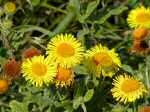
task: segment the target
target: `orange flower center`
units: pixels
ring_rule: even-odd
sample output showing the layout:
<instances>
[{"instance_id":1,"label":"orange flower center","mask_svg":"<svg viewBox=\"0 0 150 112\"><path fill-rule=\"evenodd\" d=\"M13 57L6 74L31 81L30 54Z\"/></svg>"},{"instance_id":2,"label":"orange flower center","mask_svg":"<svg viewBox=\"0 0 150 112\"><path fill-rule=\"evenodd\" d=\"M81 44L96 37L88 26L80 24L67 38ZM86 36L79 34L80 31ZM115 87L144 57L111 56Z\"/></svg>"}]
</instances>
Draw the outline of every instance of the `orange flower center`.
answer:
<instances>
[{"instance_id":1,"label":"orange flower center","mask_svg":"<svg viewBox=\"0 0 150 112\"><path fill-rule=\"evenodd\" d=\"M62 43L58 46L57 51L57 52L60 56L65 57L70 57L74 55L75 51L74 49L70 44L66 43Z\"/></svg>"},{"instance_id":2,"label":"orange flower center","mask_svg":"<svg viewBox=\"0 0 150 112\"><path fill-rule=\"evenodd\" d=\"M137 80L129 79L127 80L125 80L122 85L122 87L121 87L124 92L127 93L135 91L139 88L139 82Z\"/></svg>"},{"instance_id":3,"label":"orange flower center","mask_svg":"<svg viewBox=\"0 0 150 112\"><path fill-rule=\"evenodd\" d=\"M1 79L0 80L0 94L5 93L8 89L9 85L7 80Z\"/></svg>"},{"instance_id":4,"label":"orange flower center","mask_svg":"<svg viewBox=\"0 0 150 112\"><path fill-rule=\"evenodd\" d=\"M38 62L34 63L33 62L32 68L32 72L37 75L40 76L45 75L47 71L47 67L43 64Z\"/></svg>"},{"instance_id":5,"label":"orange flower center","mask_svg":"<svg viewBox=\"0 0 150 112\"><path fill-rule=\"evenodd\" d=\"M112 59L107 53L103 52L99 53L97 53L93 56L93 60L96 65L108 66L112 65Z\"/></svg>"},{"instance_id":6,"label":"orange flower center","mask_svg":"<svg viewBox=\"0 0 150 112\"><path fill-rule=\"evenodd\" d=\"M140 12L142 13L139 13L136 17L137 22L141 23L145 23L149 21L150 21L150 14L144 12Z\"/></svg>"},{"instance_id":7,"label":"orange flower center","mask_svg":"<svg viewBox=\"0 0 150 112\"><path fill-rule=\"evenodd\" d=\"M57 75L56 78L57 80L66 81L69 79L72 74L72 70L67 68L58 67Z\"/></svg>"}]
</instances>

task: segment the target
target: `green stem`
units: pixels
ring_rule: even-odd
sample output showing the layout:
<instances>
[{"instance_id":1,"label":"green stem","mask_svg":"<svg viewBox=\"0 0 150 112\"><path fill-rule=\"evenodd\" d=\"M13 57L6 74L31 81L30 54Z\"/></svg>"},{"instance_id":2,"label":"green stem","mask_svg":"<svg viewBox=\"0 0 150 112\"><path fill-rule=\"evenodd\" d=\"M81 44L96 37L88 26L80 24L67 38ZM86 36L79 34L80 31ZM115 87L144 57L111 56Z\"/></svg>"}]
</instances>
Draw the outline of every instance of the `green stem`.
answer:
<instances>
[{"instance_id":1,"label":"green stem","mask_svg":"<svg viewBox=\"0 0 150 112\"><path fill-rule=\"evenodd\" d=\"M54 36L55 34L52 32L44 28L38 26L30 25L25 25L17 27L13 28L15 29L21 29L18 31L23 32L34 31L35 30L43 33L44 34L48 35L50 37Z\"/></svg>"},{"instance_id":2,"label":"green stem","mask_svg":"<svg viewBox=\"0 0 150 112\"><path fill-rule=\"evenodd\" d=\"M87 112L87 110L85 104L83 104L85 103L81 104L81 106L83 110L83 112Z\"/></svg>"},{"instance_id":3,"label":"green stem","mask_svg":"<svg viewBox=\"0 0 150 112\"><path fill-rule=\"evenodd\" d=\"M133 104L133 112L137 112L137 106L135 101Z\"/></svg>"},{"instance_id":4,"label":"green stem","mask_svg":"<svg viewBox=\"0 0 150 112\"><path fill-rule=\"evenodd\" d=\"M45 3L42 3L41 6L46 8L55 10L62 13L67 14L67 12L57 7L54 7L53 5Z\"/></svg>"},{"instance_id":5,"label":"green stem","mask_svg":"<svg viewBox=\"0 0 150 112\"><path fill-rule=\"evenodd\" d=\"M0 103L0 107L9 107L9 105L5 103L1 102Z\"/></svg>"},{"instance_id":6,"label":"green stem","mask_svg":"<svg viewBox=\"0 0 150 112\"><path fill-rule=\"evenodd\" d=\"M145 74L146 82L148 90L150 87L149 77L148 70L147 59L146 61Z\"/></svg>"},{"instance_id":7,"label":"green stem","mask_svg":"<svg viewBox=\"0 0 150 112\"><path fill-rule=\"evenodd\" d=\"M58 25L56 28L55 30L54 28L54 32L55 34L64 32L68 26L72 21L75 16L75 13L70 11L69 13L68 11L68 13L65 17Z\"/></svg>"}]
</instances>

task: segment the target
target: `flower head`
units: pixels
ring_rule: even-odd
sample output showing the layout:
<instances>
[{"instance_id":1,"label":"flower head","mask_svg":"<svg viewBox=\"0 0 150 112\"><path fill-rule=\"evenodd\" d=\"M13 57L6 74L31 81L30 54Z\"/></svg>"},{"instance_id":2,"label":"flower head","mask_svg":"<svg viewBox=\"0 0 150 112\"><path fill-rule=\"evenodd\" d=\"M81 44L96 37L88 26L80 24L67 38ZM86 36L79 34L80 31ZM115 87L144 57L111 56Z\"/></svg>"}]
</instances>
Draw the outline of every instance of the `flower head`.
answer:
<instances>
[{"instance_id":1,"label":"flower head","mask_svg":"<svg viewBox=\"0 0 150 112\"><path fill-rule=\"evenodd\" d=\"M51 63L51 61L46 58L45 60L44 56L35 56L30 59L27 59L23 61L22 68L23 75L25 78L27 80L34 85L38 87L40 87L44 85L44 84L48 85L49 83L53 82L53 79L56 75L56 68L55 64Z\"/></svg>"},{"instance_id":2,"label":"flower head","mask_svg":"<svg viewBox=\"0 0 150 112\"><path fill-rule=\"evenodd\" d=\"M136 40L143 40L148 34L149 30L145 28L138 28L134 30L132 34L133 35L133 39Z\"/></svg>"},{"instance_id":3,"label":"flower head","mask_svg":"<svg viewBox=\"0 0 150 112\"><path fill-rule=\"evenodd\" d=\"M14 13L16 10L16 4L12 2L8 2L4 5L4 9L6 13Z\"/></svg>"},{"instance_id":4,"label":"flower head","mask_svg":"<svg viewBox=\"0 0 150 112\"><path fill-rule=\"evenodd\" d=\"M19 75L20 77L21 65L19 61L18 63L15 59L11 59L7 61L4 65L4 72L9 78L13 79L18 78Z\"/></svg>"},{"instance_id":5,"label":"flower head","mask_svg":"<svg viewBox=\"0 0 150 112\"><path fill-rule=\"evenodd\" d=\"M30 58L34 56L39 56L41 53L41 51L36 48L33 47L31 48L26 49L23 53L23 57L26 58Z\"/></svg>"},{"instance_id":6,"label":"flower head","mask_svg":"<svg viewBox=\"0 0 150 112\"><path fill-rule=\"evenodd\" d=\"M131 11L128 16L127 21L130 27L133 28L143 27L144 28L150 28L150 8L146 8L143 6L139 6L141 7L138 7L132 10Z\"/></svg>"},{"instance_id":7,"label":"flower head","mask_svg":"<svg viewBox=\"0 0 150 112\"><path fill-rule=\"evenodd\" d=\"M115 86L111 89L113 97L117 100L115 101L117 101L125 103L129 102L133 102L138 99L142 97L143 97L144 93L147 93L147 91L143 83L138 80L137 80L132 77L125 74L123 75L121 75L117 77L113 80L113 85Z\"/></svg>"},{"instance_id":8,"label":"flower head","mask_svg":"<svg viewBox=\"0 0 150 112\"><path fill-rule=\"evenodd\" d=\"M101 73L104 76L108 76L112 77L112 76L114 73L118 68L118 66L121 66L120 57L119 59L117 52L116 54L114 49L110 50L106 47L101 45L102 44L99 44L87 51L85 63L85 65L88 69L90 72L90 73L94 74L92 73L96 74L97 77L99 77Z\"/></svg>"},{"instance_id":9,"label":"flower head","mask_svg":"<svg viewBox=\"0 0 150 112\"><path fill-rule=\"evenodd\" d=\"M73 83L74 79L74 73L72 69L70 68L64 68L60 66L58 66L57 70L57 74L55 80L55 84L58 88L58 86L62 87L66 87L71 85Z\"/></svg>"},{"instance_id":10,"label":"flower head","mask_svg":"<svg viewBox=\"0 0 150 112\"><path fill-rule=\"evenodd\" d=\"M9 87L9 81L5 79L0 79L0 94L2 94L6 93Z\"/></svg>"},{"instance_id":11,"label":"flower head","mask_svg":"<svg viewBox=\"0 0 150 112\"><path fill-rule=\"evenodd\" d=\"M0 77L0 94L3 94L7 92L11 83L11 80L9 79L10 78L5 75L3 73Z\"/></svg>"},{"instance_id":12,"label":"flower head","mask_svg":"<svg viewBox=\"0 0 150 112\"><path fill-rule=\"evenodd\" d=\"M48 45L47 51L48 57L52 58L53 59L57 62L60 66L68 68L73 67L78 64L80 64L81 60L83 59L84 49L81 45L81 44L76 38L75 39L73 35L69 34L64 34L66 35L61 34L59 35L58 35L51 39L51 40Z\"/></svg>"},{"instance_id":13,"label":"flower head","mask_svg":"<svg viewBox=\"0 0 150 112\"><path fill-rule=\"evenodd\" d=\"M134 40L133 43L131 50L132 53L143 54L147 54L149 51L149 47L147 43L143 40L142 41L138 41Z\"/></svg>"}]
</instances>

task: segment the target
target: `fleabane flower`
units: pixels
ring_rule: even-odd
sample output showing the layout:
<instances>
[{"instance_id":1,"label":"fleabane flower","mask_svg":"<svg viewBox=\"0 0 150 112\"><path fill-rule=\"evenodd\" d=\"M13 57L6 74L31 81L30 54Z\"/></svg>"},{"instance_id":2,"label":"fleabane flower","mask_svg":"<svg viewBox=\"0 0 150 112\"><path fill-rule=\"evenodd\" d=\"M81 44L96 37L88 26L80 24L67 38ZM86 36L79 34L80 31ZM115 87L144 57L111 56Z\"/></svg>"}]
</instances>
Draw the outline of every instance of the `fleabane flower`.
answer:
<instances>
[{"instance_id":1,"label":"fleabane flower","mask_svg":"<svg viewBox=\"0 0 150 112\"><path fill-rule=\"evenodd\" d=\"M67 68L73 67L78 64L80 64L83 58L84 50L84 49L81 44L79 40L78 40L71 34L61 34L57 35L53 38L52 38L47 47L47 53L49 58L52 59L61 66Z\"/></svg>"},{"instance_id":2,"label":"fleabane flower","mask_svg":"<svg viewBox=\"0 0 150 112\"><path fill-rule=\"evenodd\" d=\"M55 78L55 83L56 87L64 87L71 86L73 84L74 80L74 72L72 68L64 68L60 66L58 66L57 69L57 74Z\"/></svg>"},{"instance_id":3,"label":"fleabane flower","mask_svg":"<svg viewBox=\"0 0 150 112\"><path fill-rule=\"evenodd\" d=\"M22 64L22 71L23 75L28 82L29 80L29 82L37 87L40 87L44 85L45 83L45 85L49 85L52 81L53 83L53 80L56 75L56 66L55 64L51 62L52 61L48 59L43 56L39 55L41 56L35 56L29 59L24 60Z\"/></svg>"},{"instance_id":4,"label":"fleabane flower","mask_svg":"<svg viewBox=\"0 0 150 112\"><path fill-rule=\"evenodd\" d=\"M103 46L100 44L92 48L87 51L85 61L85 65L91 74L95 74L98 77L100 77L101 73L103 76L107 76L112 77L114 73L119 69L117 68L121 66L121 62L119 57L117 53L116 54L114 49L109 50L107 47Z\"/></svg>"},{"instance_id":5,"label":"fleabane flower","mask_svg":"<svg viewBox=\"0 0 150 112\"><path fill-rule=\"evenodd\" d=\"M143 83L140 81L126 74L122 74L124 75L117 76L113 81L113 86L114 86L111 90L113 96L116 100L117 101L121 102L125 104L129 102L134 102L138 99L139 99L144 96L145 93L147 93L147 91Z\"/></svg>"},{"instance_id":6,"label":"fleabane flower","mask_svg":"<svg viewBox=\"0 0 150 112\"><path fill-rule=\"evenodd\" d=\"M150 28L150 8L145 8L144 6L140 6L136 8L132 10L131 10L128 16L127 21L130 27L133 28L143 27L144 28Z\"/></svg>"}]
</instances>

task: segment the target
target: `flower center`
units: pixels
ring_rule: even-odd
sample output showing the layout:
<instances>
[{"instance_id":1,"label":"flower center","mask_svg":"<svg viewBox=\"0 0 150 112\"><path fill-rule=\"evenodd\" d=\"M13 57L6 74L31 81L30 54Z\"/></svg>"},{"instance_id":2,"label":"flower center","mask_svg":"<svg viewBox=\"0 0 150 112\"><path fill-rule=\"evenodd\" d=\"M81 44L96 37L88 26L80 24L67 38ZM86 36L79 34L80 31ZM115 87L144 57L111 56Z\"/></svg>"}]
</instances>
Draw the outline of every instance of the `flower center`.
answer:
<instances>
[{"instance_id":1,"label":"flower center","mask_svg":"<svg viewBox=\"0 0 150 112\"><path fill-rule=\"evenodd\" d=\"M127 93L132 92L138 89L139 87L139 82L137 80L129 79L127 80L125 80L122 85L122 87L121 87L124 92Z\"/></svg>"},{"instance_id":2,"label":"flower center","mask_svg":"<svg viewBox=\"0 0 150 112\"><path fill-rule=\"evenodd\" d=\"M7 80L1 79L0 82L0 93L3 93L7 91L8 89L8 85L9 85Z\"/></svg>"},{"instance_id":3,"label":"flower center","mask_svg":"<svg viewBox=\"0 0 150 112\"><path fill-rule=\"evenodd\" d=\"M72 70L70 69L59 67L58 68L57 74L56 78L57 80L66 81L69 79L72 73Z\"/></svg>"},{"instance_id":4,"label":"flower center","mask_svg":"<svg viewBox=\"0 0 150 112\"><path fill-rule=\"evenodd\" d=\"M45 75L47 71L47 67L43 64L38 62L34 63L33 62L32 68L32 72L37 75L39 76L44 75Z\"/></svg>"},{"instance_id":5,"label":"flower center","mask_svg":"<svg viewBox=\"0 0 150 112\"><path fill-rule=\"evenodd\" d=\"M74 49L70 44L66 43L62 43L58 46L57 51L57 52L60 56L65 57L70 57L74 55L75 51Z\"/></svg>"},{"instance_id":6,"label":"flower center","mask_svg":"<svg viewBox=\"0 0 150 112\"><path fill-rule=\"evenodd\" d=\"M136 16L136 18L137 22L141 23L145 23L149 21L150 21L150 14L149 14L142 12L140 13Z\"/></svg>"},{"instance_id":7,"label":"flower center","mask_svg":"<svg viewBox=\"0 0 150 112\"><path fill-rule=\"evenodd\" d=\"M108 66L112 65L112 59L107 53L103 52L99 53L97 53L93 56L93 60L96 65Z\"/></svg>"}]
</instances>

